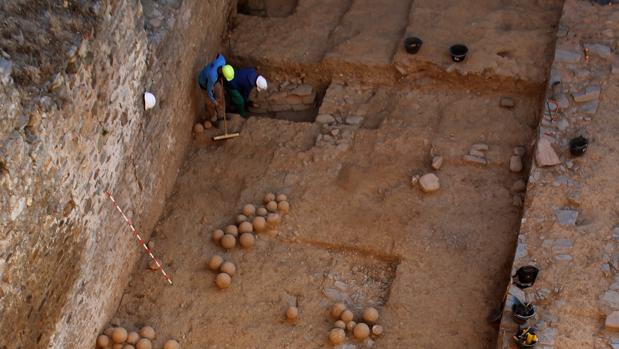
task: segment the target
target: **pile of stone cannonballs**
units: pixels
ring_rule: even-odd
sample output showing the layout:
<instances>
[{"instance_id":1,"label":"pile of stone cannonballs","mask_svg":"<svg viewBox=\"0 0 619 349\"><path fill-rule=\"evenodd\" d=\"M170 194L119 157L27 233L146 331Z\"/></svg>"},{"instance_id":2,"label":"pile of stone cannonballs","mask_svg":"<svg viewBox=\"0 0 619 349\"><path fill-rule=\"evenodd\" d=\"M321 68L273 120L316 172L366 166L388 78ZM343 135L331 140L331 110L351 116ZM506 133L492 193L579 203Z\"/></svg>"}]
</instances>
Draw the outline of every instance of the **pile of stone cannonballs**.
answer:
<instances>
[{"instance_id":1,"label":"pile of stone cannonballs","mask_svg":"<svg viewBox=\"0 0 619 349\"><path fill-rule=\"evenodd\" d=\"M334 320L334 326L330 331L328 336L330 342L334 345L338 345L344 343L347 338L347 333L357 340L362 342L368 338L380 336L383 332L383 327L377 323L379 318L378 310L372 307L368 307L363 310L360 318L343 303L335 303L331 309L331 315Z\"/></svg>"},{"instance_id":2,"label":"pile of stone cannonballs","mask_svg":"<svg viewBox=\"0 0 619 349\"><path fill-rule=\"evenodd\" d=\"M105 349L152 349L153 345L152 342L156 337L156 333L153 327L149 326L144 326L138 331L128 331L123 327L118 326L116 327L110 327L105 330L104 333L98 336L96 342L96 348ZM180 349L180 345L176 340L170 339L164 343L163 349Z\"/></svg>"}]
</instances>

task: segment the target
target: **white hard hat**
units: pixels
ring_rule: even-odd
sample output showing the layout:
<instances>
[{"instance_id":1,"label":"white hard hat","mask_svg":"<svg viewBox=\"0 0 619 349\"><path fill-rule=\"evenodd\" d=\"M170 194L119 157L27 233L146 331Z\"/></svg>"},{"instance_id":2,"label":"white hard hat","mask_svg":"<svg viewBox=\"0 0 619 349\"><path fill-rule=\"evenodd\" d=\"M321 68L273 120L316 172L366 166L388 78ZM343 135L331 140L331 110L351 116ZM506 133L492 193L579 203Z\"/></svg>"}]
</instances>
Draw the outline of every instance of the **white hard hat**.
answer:
<instances>
[{"instance_id":1,"label":"white hard hat","mask_svg":"<svg viewBox=\"0 0 619 349\"><path fill-rule=\"evenodd\" d=\"M256 83L257 89L258 91L262 91L267 90L267 81L263 76L259 75L257 78Z\"/></svg>"},{"instance_id":2,"label":"white hard hat","mask_svg":"<svg viewBox=\"0 0 619 349\"><path fill-rule=\"evenodd\" d=\"M147 91L144 95L145 110L148 110L154 107L156 103L156 99L154 95L152 93L148 92Z\"/></svg>"}]
</instances>

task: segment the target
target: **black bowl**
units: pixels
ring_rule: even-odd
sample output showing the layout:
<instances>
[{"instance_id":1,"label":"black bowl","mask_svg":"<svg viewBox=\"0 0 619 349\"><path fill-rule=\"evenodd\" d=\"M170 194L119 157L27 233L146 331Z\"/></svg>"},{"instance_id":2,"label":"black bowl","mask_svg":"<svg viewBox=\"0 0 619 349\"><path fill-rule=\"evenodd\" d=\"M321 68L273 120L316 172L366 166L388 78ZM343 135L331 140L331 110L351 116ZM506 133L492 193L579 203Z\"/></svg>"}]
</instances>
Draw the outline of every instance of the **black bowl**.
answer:
<instances>
[{"instance_id":1,"label":"black bowl","mask_svg":"<svg viewBox=\"0 0 619 349\"><path fill-rule=\"evenodd\" d=\"M586 151L588 146L588 141L585 137L581 136L576 137L571 140L570 141L570 153L574 156L579 156L583 155Z\"/></svg>"},{"instance_id":2,"label":"black bowl","mask_svg":"<svg viewBox=\"0 0 619 349\"><path fill-rule=\"evenodd\" d=\"M456 62L461 62L465 59L468 52L468 47L462 44L458 44L451 46L449 50L453 61Z\"/></svg>"},{"instance_id":3,"label":"black bowl","mask_svg":"<svg viewBox=\"0 0 619 349\"><path fill-rule=\"evenodd\" d=\"M404 43L406 51L410 54L415 54L419 51L421 46L422 46L423 42L420 38L416 37L410 37L406 38Z\"/></svg>"}]
</instances>

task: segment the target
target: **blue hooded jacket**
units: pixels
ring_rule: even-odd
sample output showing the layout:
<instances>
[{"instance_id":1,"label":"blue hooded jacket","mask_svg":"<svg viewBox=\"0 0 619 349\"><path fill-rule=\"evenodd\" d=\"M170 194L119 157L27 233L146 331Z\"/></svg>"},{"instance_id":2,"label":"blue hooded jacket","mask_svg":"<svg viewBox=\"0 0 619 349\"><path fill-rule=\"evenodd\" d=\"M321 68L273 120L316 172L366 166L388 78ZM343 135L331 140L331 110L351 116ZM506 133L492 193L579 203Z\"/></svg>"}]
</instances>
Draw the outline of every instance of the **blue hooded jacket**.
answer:
<instances>
[{"instance_id":1,"label":"blue hooded jacket","mask_svg":"<svg viewBox=\"0 0 619 349\"><path fill-rule=\"evenodd\" d=\"M239 91L239 92L247 103L252 89L256 86L256 82L258 75L256 69L252 68L243 68L235 70L235 74L233 79L227 83L227 88L230 89Z\"/></svg>"},{"instance_id":2,"label":"blue hooded jacket","mask_svg":"<svg viewBox=\"0 0 619 349\"><path fill-rule=\"evenodd\" d=\"M201 71L198 78L198 83L202 89L206 90L211 100L215 101L213 94L213 88L218 78L218 69L226 64L225 58L222 54L218 54L218 56L211 62L206 65Z\"/></svg>"}]
</instances>

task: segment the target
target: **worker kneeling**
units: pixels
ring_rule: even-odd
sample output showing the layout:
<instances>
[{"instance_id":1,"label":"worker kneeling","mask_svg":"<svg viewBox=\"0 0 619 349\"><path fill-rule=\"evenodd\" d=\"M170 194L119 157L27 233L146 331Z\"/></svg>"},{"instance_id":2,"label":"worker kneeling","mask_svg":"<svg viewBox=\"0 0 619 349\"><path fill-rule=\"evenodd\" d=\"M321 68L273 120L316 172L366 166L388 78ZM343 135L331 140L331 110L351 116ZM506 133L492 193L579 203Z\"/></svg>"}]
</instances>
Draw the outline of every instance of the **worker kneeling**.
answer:
<instances>
[{"instance_id":1,"label":"worker kneeling","mask_svg":"<svg viewBox=\"0 0 619 349\"><path fill-rule=\"evenodd\" d=\"M258 92L267 90L267 82L265 78L257 73L256 69L252 68L243 68L235 70L233 79L224 82L224 86L230 99L231 104L242 117L247 117L247 108L252 107L257 107L249 98L251 92L254 87L256 88Z\"/></svg>"}]
</instances>

